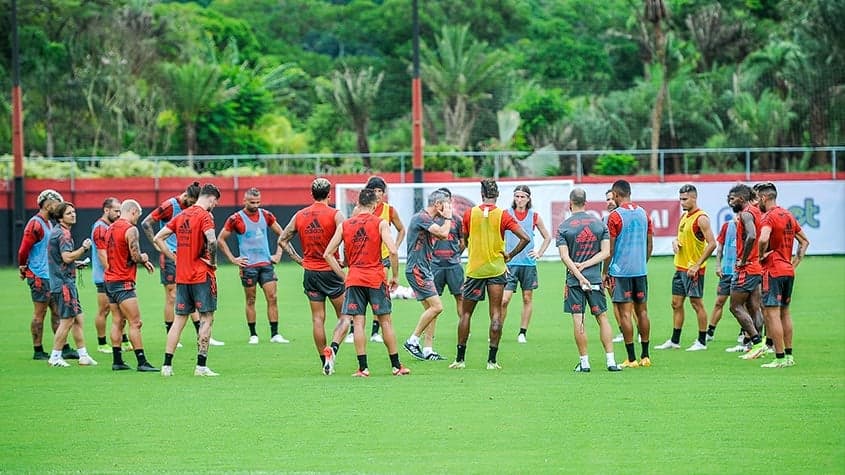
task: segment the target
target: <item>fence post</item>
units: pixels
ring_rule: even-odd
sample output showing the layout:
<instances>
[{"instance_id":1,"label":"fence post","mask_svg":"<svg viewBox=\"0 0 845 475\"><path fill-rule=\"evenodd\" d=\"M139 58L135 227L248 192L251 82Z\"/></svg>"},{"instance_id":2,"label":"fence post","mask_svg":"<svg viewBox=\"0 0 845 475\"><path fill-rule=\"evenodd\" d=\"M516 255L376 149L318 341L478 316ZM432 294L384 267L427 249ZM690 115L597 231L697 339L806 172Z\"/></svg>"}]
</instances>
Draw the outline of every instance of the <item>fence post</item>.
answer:
<instances>
[{"instance_id":1,"label":"fence post","mask_svg":"<svg viewBox=\"0 0 845 475\"><path fill-rule=\"evenodd\" d=\"M665 153L661 150L659 153L659 182L664 184L665 180Z\"/></svg>"},{"instance_id":2,"label":"fence post","mask_svg":"<svg viewBox=\"0 0 845 475\"><path fill-rule=\"evenodd\" d=\"M745 149L745 165L746 177L746 181L750 181L751 179L751 153L749 149Z\"/></svg>"},{"instance_id":3,"label":"fence post","mask_svg":"<svg viewBox=\"0 0 845 475\"><path fill-rule=\"evenodd\" d=\"M494 153L494 174L493 178L497 180L499 179L500 165L500 154L496 153Z\"/></svg>"},{"instance_id":4,"label":"fence post","mask_svg":"<svg viewBox=\"0 0 845 475\"><path fill-rule=\"evenodd\" d=\"M319 156L315 158L315 176L319 177L320 175L321 177L321 160Z\"/></svg>"},{"instance_id":5,"label":"fence post","mask_svg":"<svg viewBox=\"0 0 845 475\"><path fill-rule=\"evenodd\" d=\"M835 147L833 150L832 148L832 179L835 180L837 179L837 151Z\"/></svg>"},{"instance_id":6,"label":"fence post","mask_svg":"<svg viewBox=\"0 0 845 475\"><path fill-rule=\"evenodd\" d=\"M582 182L583 174L583 165L582 161L581 154L580 152L576 152L576 179L577 183L581 183ZM563 170L560 171L563 172Z\"/></svg>"},{"instance_id":7,"label":"fence post","mask_svg":"<svg viewBox=\"0 0 845 475\"><path fill-rule=\"evenodd\" d=\"M400 161L400 169L401 183L405 183L405 154L401 154L399 155Z\"/></svg>"}]
</instances>

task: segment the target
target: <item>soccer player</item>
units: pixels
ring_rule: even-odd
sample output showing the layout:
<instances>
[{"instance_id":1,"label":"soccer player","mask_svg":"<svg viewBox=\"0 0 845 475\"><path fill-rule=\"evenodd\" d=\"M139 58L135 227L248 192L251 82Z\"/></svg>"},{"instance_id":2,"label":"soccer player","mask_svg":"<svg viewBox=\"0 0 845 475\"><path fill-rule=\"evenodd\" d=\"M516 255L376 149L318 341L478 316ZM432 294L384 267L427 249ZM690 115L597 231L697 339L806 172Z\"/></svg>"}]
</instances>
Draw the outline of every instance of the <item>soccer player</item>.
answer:
<instances>
[{"instance_id":1,"label":"soccer player","mask_svg":"<svg viewBox=\"0 0 845 475\"><path fill-rule=\"evenodd\" d=\"M110 197L105 199L102 207L103 213L99 219L93 224L91 232L92 248L91 256L92 272L92 279L96 288L98 308L95 317L95 326L98 342L98 351L102 353L112 353L112 349L106 341L106 319L109 313L109 300L106 294L104 279L104 273L107 266L107 248L106 233L109 227L120 217L121 203L117 198ZM122 341L127 350L131 349L126 333L122 333Z\"/></svg>"},{"instance_id":2,"label":"soccer player","mask_svg":"<svg viewBox=\"0 0 845 475\"><path fill-rule=\"evenodd\" d=\"M496 201L499 195L498 186L494 179L482 179L481 184L481 193L482 203L466 211L462 219L465 225L464 242L468 252L468 261L466 265L466 278L462 290L463 302L458 330L457 354L454 362L449 367L455 369L465 369L465 358L472 314L478 302L484 300L486 292L490 295L489 310L490 324L487 369L492 370L502 369L497 360L502 324L502 298L506 281L507 263L527 246L531 240L513 216L496 207ZM505 251L504 235L507 230L511 231L519 238L519 242L509 253Z\"/></svg>"},{"instance_id":3,"label":"soccer player","mask_svg":"<svg viewBox=\"0 0 845 475\"><path fill-rule=\"evenodd\" d=\"M50 354L44 351L42 342L44 329L44 319L49 308L51 315L51 325L54 335L58 327L59 320L56 304L52 299L50 288L47 246L52 226L50 214L54 207L63 201L61 194L51 188L41 191L37 199L38 212L28 222L24 230L23 237L18 252L18 259L20 278L27 280L34 309L31 330L34 351L33 360L49 360ZM63 351L63 359L78 359L78 353L72 350L67 346Z\"/></svg>"},{"instance_id":4,"label":"soccer player","mask_svg":"<svg viewBox=\"0 0 845 475\"><path fill-rule=\"evenodd\" d=\"M760 227L761 215L759 208L751 204L753 193L752 189L746 185L740 184L730 189L727 201L736 215L737 225L737 260L731 285L730 310L741 326L752 346L748 352L741 356L744 359L756 359L765 353L766 347L752 316L760 310L759 293L759 287L762 281L762 267L759 261L759 252L757 231ZM751 312L746 306L751 303Z\"/></svg>"},{"instance_id":5,"label":"soccer player","mask_svg":"<svg viewBox=\"0 0 845 475\"><path fill-rule=\"evenodd\" d=\"M436 287L431 267L434 241L449 238L452 216L451 197L442 191L434 191L429 195L427 206L412 217L408 225L409 235L407 247L406 278L424 309L413 332L403 344L404 348L414 357L420 360L430 359L435 360L444 359L433 350L433 346L427 346L425 352L420 347L420 337L427 328L431 334L434 330L433 323L444 309ZM442 218L442 223L434 222L437 217Z\"/></svg>"},{"instance_id":6,"label":"soccer player","mask_svg":"<svg viewBox=\"0 0 845 475\"><path fill-rule=\"evenodd\" d=\"M154 237L157 247L162 250L166 257L176 262L176 287L175 318L167 339L164 361L161 370L162 376L173 376L172 360L188 316L196 311L199 315L197 364L194 372L194 376L219 376L207 366L208 349L212 331L213 319L217 304L216 266L217 243L211 211L216 205L221 193L214 184L204 184L200 190L197 202L172 219ZM173 234L177 234L177 246L175 255L167 245L166 240Z\"/></svg>"},{"instance_id":7,"label":"soccer player","mask_svg":"<svg viewBox=\"0 0 845 475\"><path fill-rule=\"evenodd\" d=\"M765 213L762 219L758 246L759 254L763 267L763 299L764 313L767 336L773 340L775 357L773 361L760 365L765 368L780 368L794 365L793 352L793 324L789 307L792 295L795 268L802 261L809 245L809 241L794 216L787 210L777 205L777 189L773 183L765 183L756 187L760 210ZM797 253L793 256L794 240L799 242Z\"/></svg>"},{"instance_id":8,"label":"soccer player","mask_svg":"<svg viewBox=\"0 0 845 475\"><path fill-rule=\"evenodd\" d=\"M624 341L623 337L621 323L619 318L621 314L618 303L612 301L612 295L609 288L606 289L609 297L611 297L611 305L615 321L617 322L619 333L611 340L616 343ZM608 213L612 212L617 206L614 200L613 190L611 189L605 192L605 200ZM603 219L603 223L607 225L607 215Z\"/></svg>"},{"instance_id":9,"label":"soccer player","mask_svg":"<svg viewBox=\"0 0 845 475\"><path fill-rule=\"evenodd\" d=\"M137 201L130 199L122 203L119 210L119 218L109 227L105 237L107 245L107 267L104 274L105 289L110 304L112 315L111 337L113 361L112 371L131 370L129 366L125 364L122 355L121 336L125 323L129 325L129 336L137 361L137 372L157 372L158 370L149 363L145 355L141 332L142 321L135 288L136 273L138 264L142 265L151 275L155 269L147 254L140 251L139 234L136 225L143 211Z\"/></svg>"},{"instance_id":10,"label":"soccer player","mask_svg":"<svg viewBox=\"0 0 845 475\"><path fill-rule=\"evenodd\" d=\"M612 187L615 202L618 206L609 214L607 222L610 238L610 256L605 262L603 282L611 289L613 302L619 303L619 317L628 358L620 365L624 368L651 367L649 352L650 323L648 315L647 300L648 295L647 264L653 250L653 225L645 210L631 201L631 186L626 180L617 180ZM636 360L634 347L632 318L636 318L641 346L640 362Z\"/></svg>"},{"instance_id":11,"label":"soccer player","mask_svg":"<svg viewBox=\"0 0 845 475\"><path fill-rule=\"evenodd\" d=\"M507 264L507 283L503 294L502 305L502 325L506 318L509 304L518 284L522 291L522 304L520 328L517 338L518 343L527 343L526 334L533 310L533 292L538 286L538 277L536 263L536 259L541 257L551 242L551 237L540 215L532 210L531 195L530 187L524 185L518 185L514 190L512 206L506 210L520 225L530 240L524 249L513 257ZM506 240L505 247L506 252L511 252L519 241L516 235L507 230L504 236ZM539 231L543 239L538 251L535 247L534 234L534 228Z\"/></svg>"},{"instance_id":12,"label":"soccer player","mask_svg":"<svg viewBox=\"0 0 845 475\"><path fill-rule=\"evenodd\" d=\"M462 293L461 289L464 281L464 270L461 264L461 255L464 251L463 232L463 223L461 217L456 214L454 208L448 238L444 239L439 239L434 242L433 254L431 267L435 285L438 295L442 297L443 293L447 287L455 299L457 315L459 319L462 305ZM433 343L436 324L435 318L424 331L423 346L422 351L427 360L439 360L444 358L433 351ZM445 193L451 202L452 194L448 188L441 188L437 190ZM442 217L436 217L435 222L440 225L445 221Z\"/></svg>"},{"instance_id":13,"label":"soccer player","mask_svg":"<svg viewBox=\"0 0 845 475\"><path fill-rule=\"evenodd\" d=\"M377 176L373 176L368 179L365 188L375 191L377 199L377 204L373 213L386 221L396 229L397 233L395 243L398 248L405 236L406 231L404 225L395 208L385 201L386 183L383 178ZM379 334L379 319L373 318L370 341L382 343L383 339ZM387 276L388 270L391 263L387 246L383 245L381 251L382 262L385 268L385 276Z\"/></svg>"},{"instance_id":14,"label":"soccer player","mask_svg":"<svg viewBox=\"0 0 845 475\"><path fill-rule=\"evenodd\" d=\"M226 221L217 239L219 248L230 262L239 267L240 277L245 295L245 311L249 335L248 344L259 344L259 338L256 332L256 311L255 304L257 293L257 286L261 286L267 304L267 316L270 328L270 343L290 343L278 331L277 278L273 266L280 261L283 249L279 246L274 254L270 254L267 237L269 228L278 236L282 234L282 229L273 213L260 207L261 199L260 191L256 188L250 188L245 192L243 209L231 215ZM229 248L226 240L233 232L238 239L239 257L235 257Z\"/></svg>"},{"instance_id":15,"label":"soccer player","mask_svg":"<svg viewBox=\"0 0 845 475\"><path fill-rule=\"evenodd\" d=\"M586 212L586 191L581 188L574 188L570 193L569 204L572 215L559 226L556 243L560 257L567 269L567 274L564 290L564 311L572 314L574 336L579 355L579 362L575 368L575 372L590 372L591 368L587 348L587 339L584 322L584 313L588 308L597 321L600 332L600 338L606 353L606 364L608 371L615 372L621 371L615 360L613 349L612 332L606 313L607 305L602 287L601 265L610 253L610 244L608 230L605 224L600 220Z\"/></svg>"},{"instance_id":16,"label":"soccer player","mask_svg":"<svg viewBox=\"0 0 845 475\"><path fill-rule=\"evenodd\" d=\"M359 212L341 223L337 228L323 255L334 272L345 281L346 289L342 313L351 316L356 330L354 334L354 343L358 360L358 370L352 376L359 377L369 377L364 326L366 308L368 304L384 331L384 341L392 367L392 374L396 376L409 375L410 371L401 364L397 351L397 344L391 318L391 301L388 293L398 285L399 264L396 246L391 235L388 222L374 214L378 199L376 192L368 187L359 192L358 204ZM389 252L391 278L387 283L381 256L382 245L386 245ZM344 273L335 255L342 241L344 248L345 260L349 268L348 275Z\"/></svg>"},{"instance_id":17,"label":"soccer player","mask_svg":"<svg viewBox=\"0 0 845 475\"><path fill-rule=\"evenodd\" d=\"M684 312L684 301L687 297L697 316L699 333L697 340L685 351L699 351L707 349L707 315L702 301L707 260L717 246L715 240L708 215L697 206L697 190L694 185L686 184L679 189L679 199L683 213L680 219L676 238L672 243L674 258L675 272L672 283L673 332L671 338L655 349L680 349L680 338L685 317Z\"/></svg>"},{"instance_id":18,"label":"soccer player","mask_svg":"<svg viewBox=\"0 0 845 475\"><path fill-rule=\"evenodd\" d=\"M159 223L159 230L164 228L169 221L196 202L200 189L199 182L194 181L180 196L170 198L162 203L141 221L141 226L146 236L160 253L160 274L165 293L164 318L165 328L168 333L173 324L174 318L174 309L176 293L176 276L175 263L167 258L162 249L158 248L154 240L155 232L153 228L153 223ZM171 254L176 252L176 235L172 235L166 242ZM199 317L196 313L191 315L195 329L199 334ZM211 346L221 346L225 344L211 338L210 342Z\"/></svg>"},{"instance_id":19,"label":"soccer player","mask_svg":"<svg viewBox=\"0 0 845 475\"><path fill-rule=\"evenodd\" d=\"M51 229L47 246L50 291L55 302L60 321L55 333L53 349L47 364L53 367L66 367L70 366L63 357L63 348L67 342L68 333L72 333L77 348L79 365L84 366L98 365L96 361L87 352L84 337L84 325L82 309L79 301L76 280L77 267L75 261L81 258L92 246L91 240L86 238L80 247L76 249L71 233L71 228L76 222L76 209L70 202L61 202L51 209L51 218L57 222Z\"/></svg>"},{"instance_id":20,"label":"soccer player","mask_svg":"<svg viewBox=\"0 0 845 475\"><path fill-rule=\"evenodd\" d=\"M722 317L725 304L730 294L731 282L736 261L736 220L732 219L722 224L717 239L716 260L715 273L719 280L716 291L716 296L707 331L707 341L713 341L716 328ZM730 352L746 351L748 349L740 341L738 346L726 349Z\"/></svg>"}]
</instances>

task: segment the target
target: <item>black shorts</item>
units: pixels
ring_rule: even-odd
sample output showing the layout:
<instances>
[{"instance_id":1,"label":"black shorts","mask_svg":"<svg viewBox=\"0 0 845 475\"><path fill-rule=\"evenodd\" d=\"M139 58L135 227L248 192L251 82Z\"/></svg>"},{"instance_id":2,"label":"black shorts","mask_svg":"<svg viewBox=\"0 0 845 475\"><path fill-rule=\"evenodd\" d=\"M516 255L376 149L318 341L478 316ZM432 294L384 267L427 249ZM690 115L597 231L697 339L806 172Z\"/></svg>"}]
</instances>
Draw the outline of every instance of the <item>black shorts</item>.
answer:
<instances>
[{"instance_id":1,"label":"black shorts","mask_svg":"<svg viewBox=\"0 0 845 475\"><path fill-rule=\"evenodd\" d=\"M392 310L392 306L390 296L386 284L383 283L379 288L375 288L356 286L347 287L341 313L352 316L365 315L367 304L372 309L373 315L377 316L390 314Z\"/></svg>"},{"instance_id":2,"label":"black shorts","mask_svg":"<svg viewBox=\"0 0 845 475\"><path fill-rule=\"evenodd\" d=\"M529 290L533 290L538 288L538 278L536 266L524 266L518 265L510 266L509 264L508 268L506 290L511 291L515 291L518 283L522 291Z\"/></svg>"},{"instance_id":3,"label":"black shorts","mask_svg":"<svg viewBox=\"0 0 845 475\"><path fill-rule=\"evenodd\" d=\"M458 264L447 267L432 267L434 282L438 295L442 295L444 290L448 286L449 290L452 295L460 295L462 286L464 281L464 270L462 266Z\"/></svg>"},{"instance_id":4,"label":"black shorts","mask_svg":"<svg viewBox=\"0 0 845 475\"><path fill-rule=\"evenodd\" d=\"M83 313L82 311L78 296L78 292L75 284L64 284L61 289L61 291L52 293L52 297L56 303L59 319L67 319L74 318Z\"/></svg>"},{"instance_id":5,"label":"black shorts","mask_svg":"<svg viewBox=\"0 0 845 475\"><path fill-rule=\"evenodd\" d=\"M717 288L717 296L729 296L731 292L731 282L734 275L729 275L723 274L718 283Z\"/></svg>"},{"instance_id":6,"label":"black shorts","mask_svg":"<svg viewBox=\"0 0 845 475\"><path fill-rule=\"evenodd\" d=\"M406 271L405 275L410 287L414 290L417 300L421 301L431 297L439 295L435 286L433 274L429 272L425 272L417 266L409 271L411 272Z\"/></svg>"},{"instance_id":7,"label":"black shorts","mask_svg":"<svg viewBox=\"0 0 845 475\"><path fill-rule=\"evenodd\" d=\"M95 284L96 290L98 294L106 294L106 286L104 282L95 282Z\"/></svg>"},{"instance_id":8,"label":"black shorts","mask_svg":"<svg viewBox=\"0 0 845 475\"><path fill-rule=\"evenodd\" d=\"M41 303L49 303L51 298L50 285L49 279L45 279L38 277L27 278L27 282L30 288L32 302Z\"/></svg>"},{"instance_id":9,"label":"black shorts","mask_svg":"<svg viewBox=\"0 0 845 475\"><path fill-rule=\"evenodd\" d=\"M277 281L277 277L275 273L273 265L269 264L268 265L252 267L240 268L240 277L242 286L246 288L255 287L256 284L262 287L268 283Z\"/></svg>"},{"instance_id":10,"label":"black shorts","mask_svg":"<svg viewBox=\"0 0 845 475\"><path fill-rule=\"evenodd\" d=\"M782 276L774 277L764 273L762 280L762 305L765 307L787 307L790 305L794 282L794 276Z\"/></svg>"},{"instance_id":11,"label":"black shorts","mask_svg":"<svg viewBox=\"0 0 845 475\"><path fill-rule=\"evenodd\" d=\"M170 285L176 283L176 268L175 261L166 257L162 254L160 257L160 281L162 285Z\"/></svg>"},{"instance_id":12,"label":"black shorts","mask_svg":"<svg viewBox=\"0 0 845 475\"><path fill-rule=\"evenodd\" d=\"M744 271L737 271L733 276L731 284L731 293L753 293L760 285L762 280L762 276L758 274L748 274Z\"/></svg>"},{"instance_id":13,"label":"black shorts","mask_svg":"<svg viewBox=\"0 0 845 475\"><path fill-rule=\"evenodd\" d=\"M310 301L320 302L324 302L326 297L333 299L343 294L345 290L344 280L333 271L317 271L305 269L303 276L303 284L304 292Z\"/></svg>"},{"instance_id":14,"label":"black shorts","mask_svg":"<svg viewBox=\"0 0 845 475\"><path fill-rule=\"evenodd\" d=\"M572 314L585 314L585 306L589 307L590 313L594 316L598 316L607 311L607 304L604 292L599 284L595 284L598 285L598 290L595 289L591 290L588 297L583 289L579 286L564 286L564 312Z\"/></svg>"},{"instance_id":15,"label":"black shorts","mask_svg":"<svg viewBox=\"0 0 845 475\"><path fill-rule=\"evenodd\" d=\"M704 282L704 274L699 274L692 278L688 276L686 271L676 270L672 280L672 295L693 298L703 298Z\"/></svg>"},{"instance_id":16,"label":"black shorts","mask_svg":"<svg viewBox=\"0 0 845 475\"><path fill-rule=\"evenodd\" d=\"M647 276L640 276L636 277L611 277L612 303L626 303L630 302L637 303L643 303L647 302L648 292L648 285Z\"/></svg>"},{"instance_id":17,"label":"black shorts","mask_svg":"<svg viewBox=\"0 0 845 475\"><path fill-rule=\"evenodd\" d=\"M481 301L485 300L486 294L486 289L488 285L500 285L504 287L507 282L506 273L498 276L487 278L477 278L467 277L464 282L462 288L462 295L463 299L473 301Z\"/></svg>"},{"instance_id":18,"label":"black shorts","mask_svg":"<svg viewBox=\"0 0 845 475\"><path fill-rule=\"evenodd\" d=\"M388 257L382 258L382 265L387 269L391 268L391 264L389 256Z\"/></svg>"},{"instance_id":19,"label":"black shorts","mask_svg":"<svg viewBox=\"0 0 845 475\"><path fill-rule=\"evenodd\" d=\"M213 275L208 275L205 282L194 284L176 284L175 314L182 316L188 315L196 311L202 313L208 313L216 311L217 301L217 292L216 279Z\"/></svg>"},{"instance_id":20,"label":"black shorts","mask_svg":"<svg viewBox=\"0 0 845 475\"><path fill-rule=\"evenodd\" d=\"M111 304L119 304L129 299L137 298L135 287L135 282L131 281L116 281L114 282L109 282L105 283L106 294Z\"/></svg>"}]
</instances>

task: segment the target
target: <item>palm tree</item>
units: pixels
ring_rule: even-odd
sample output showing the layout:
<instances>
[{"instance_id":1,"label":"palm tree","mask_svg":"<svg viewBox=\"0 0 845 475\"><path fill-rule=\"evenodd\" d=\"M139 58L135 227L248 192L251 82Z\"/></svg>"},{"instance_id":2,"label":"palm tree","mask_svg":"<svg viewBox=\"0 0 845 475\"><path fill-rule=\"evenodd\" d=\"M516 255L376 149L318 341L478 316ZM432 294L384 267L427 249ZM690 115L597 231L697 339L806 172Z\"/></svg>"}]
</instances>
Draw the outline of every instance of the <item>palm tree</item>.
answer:
<instances>
[{"instance_id":1,"label":"palm tree","mask_svg":"<svg viewBox=\"0 0 845 475\"><path fill-rule=\"evenodd\" d=\"M184 129L187 156L192 157L197 150L196 133L196 126L197 120L200 115L209 111L217 102L227 100L237 92L237 88L229 87L227 81L221 80L220 66L194 61L180 65L170 64L164 65L164 74L170 88L170 103L178 116Z\"/></svg>"},{"instance_id":2,"label":"palm tree","mask_svg":"<svg viewBox=\"0 0 845 475\"><path fill-rule=\"evenodd\" d=\"M442 108L447 143L455 145L461 150L466 147L477 116L478 102L489 97L496 78L500 75L502 62L499 56L487 51L487 43L475 41L468 33L468 25L461 26L443 26L441 33L436 39L436 47L432 49L423 44L421 51L423 58L421 69L423 82L436 96Z\"/></svg>"},{"instance_id":3,"label":"palm tree","mask_svg":"<svg viewBox=\"0 0 845 475\"><path fill-rule=\"evenodd\" d=\"M363 166L368 170L372 168L368 138L368 128L370 116L370 110L378 93L385 73L381 72L375 75L373 67L369 67L356 72L344 66L343 71L334 70L331 79L332 88L330 97L338 110L344 114L356 132L358 153L363 154Z\"/></svg>"}]
</instances>

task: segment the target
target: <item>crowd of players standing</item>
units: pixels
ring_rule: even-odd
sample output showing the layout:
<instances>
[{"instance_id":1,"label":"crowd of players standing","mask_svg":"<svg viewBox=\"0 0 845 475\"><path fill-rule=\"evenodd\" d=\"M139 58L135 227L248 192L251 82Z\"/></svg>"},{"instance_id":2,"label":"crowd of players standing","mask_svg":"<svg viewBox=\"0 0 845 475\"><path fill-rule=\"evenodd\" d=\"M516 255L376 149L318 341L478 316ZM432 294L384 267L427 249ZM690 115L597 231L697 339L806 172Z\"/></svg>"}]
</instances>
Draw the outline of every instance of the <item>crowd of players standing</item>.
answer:
<instances>
[{"instance_id":1,"label":"crowd of players standing","mask_svg":"<svg viewBox=\"0 0 845 475\"><path fill-rule=\"evenodd\" d=\"M518 286L522 292L521 325L516 341L525 344L533 307L533 292L538 286L536 262L552 241L540 215L531 209L531 189L517 185L510 208L497 208L498 184L492 179L481 180L481 204L454 215L450 190L436 189L406 226L384 198L388 186L381 177L369 178L349 219L329 205L331 182L317 177L310 186L314 203L296 213L283 229L272 212L260 207L260 191L254 188L245 192L243 209L229 216L218 236L211 213L221 195L215 185L194 183L179 196L166 200L140 222L140 227L161 255L160 272L165 294L165 323L168 334L162 368L151 365L144 351L135 282L137 267L155 271L148 255L140 251L138 224L143 211L137 200L105 199L102 215L92 227L91 236L77 248L69 232L76 223L75 207L54 190L45 190L37 197L38 213L27 223L18 256L21 276L29 284L34 310L31 326L35 360L46 360L51 367L67 367L71 358L83 366L97 365L84 344L83 317L76 286L76 269L89 249L99 299L95 324L100 352L112 354L114 371L132 369L123 359L124 351L134 351L138 371L173 375L173 358L188 318L192 318L197 334L196 376L218 376L207 364L209 346L223 345L211 336L217 300L216 272L218 251L239 269L245 297L249 344L257 344L255 300L260 286L266 299L271 343L289 343L278 331L277 278L273 267L286 251L303 269L303 287L310 305L315 346L323 373L330 376L342 341L351 337L359 363L355 377L369 377L365 317L368 306L374 317L369 341L384 343L394 376L411 374L399 359L390 294L397 289L400 275L397 247L407 234L406 279L423 309L417 324L402 346L417 360L444 360L434 348L436 322L444 307L440 297L447 287L456 300L458 316L456 357L448 368L464 369L470 323L476 304L489 296L488 369L499 370L498 351L508 305ZM777 205L777 188L770 182L751 187L741 184L731 188L727 198L736 218L723 224L716 239L707 214L697 207L697 189L692 185L681 186L678 196L683 212L673 244L675 271L672 282L673 334L659 350L679 349L686 298L697 315L699 334L687 351L707 350L727 301L742 330L736 347L728 348L751 360L774 352L765 369L794 366L792 347L793 326L789 310L795 271L810 243L792 214ZM644 209L632 201L630 183L619 179L605 195L610 213L605 221L586 211L586 191L575 187L569 197L571 215L557 229L556 244L567 273L564 289L564 311L572 314L574 335L579 354L575 372L591 372L584 319L587 310L597 319L608 371L618 372L625 368L650 367L647 263L652 251L653 225ZM717 298L709 323L702 302L707 260L716 251ZM626 353L626 359L617 365L605 294L610 296ZM43 325L49 308L55 333L51 353L43 351ZM338 321L329 340L325 332L326 299L332 304ZM238 241L238 257L230 250L226 241L233 233ZM269 253L269 230L278 236L276 253ZM301 241L301 257L290 243L296 236ZM111 312L112 323L107 342L105 317ZM634 344L635 328L641 349L638 360ZM534 229L543 237L540 245L535 244ZM77 350L67 344L68 334L73 336ZM466 249L466 267L460 263Z\"/></svg>"}]
</instances>

